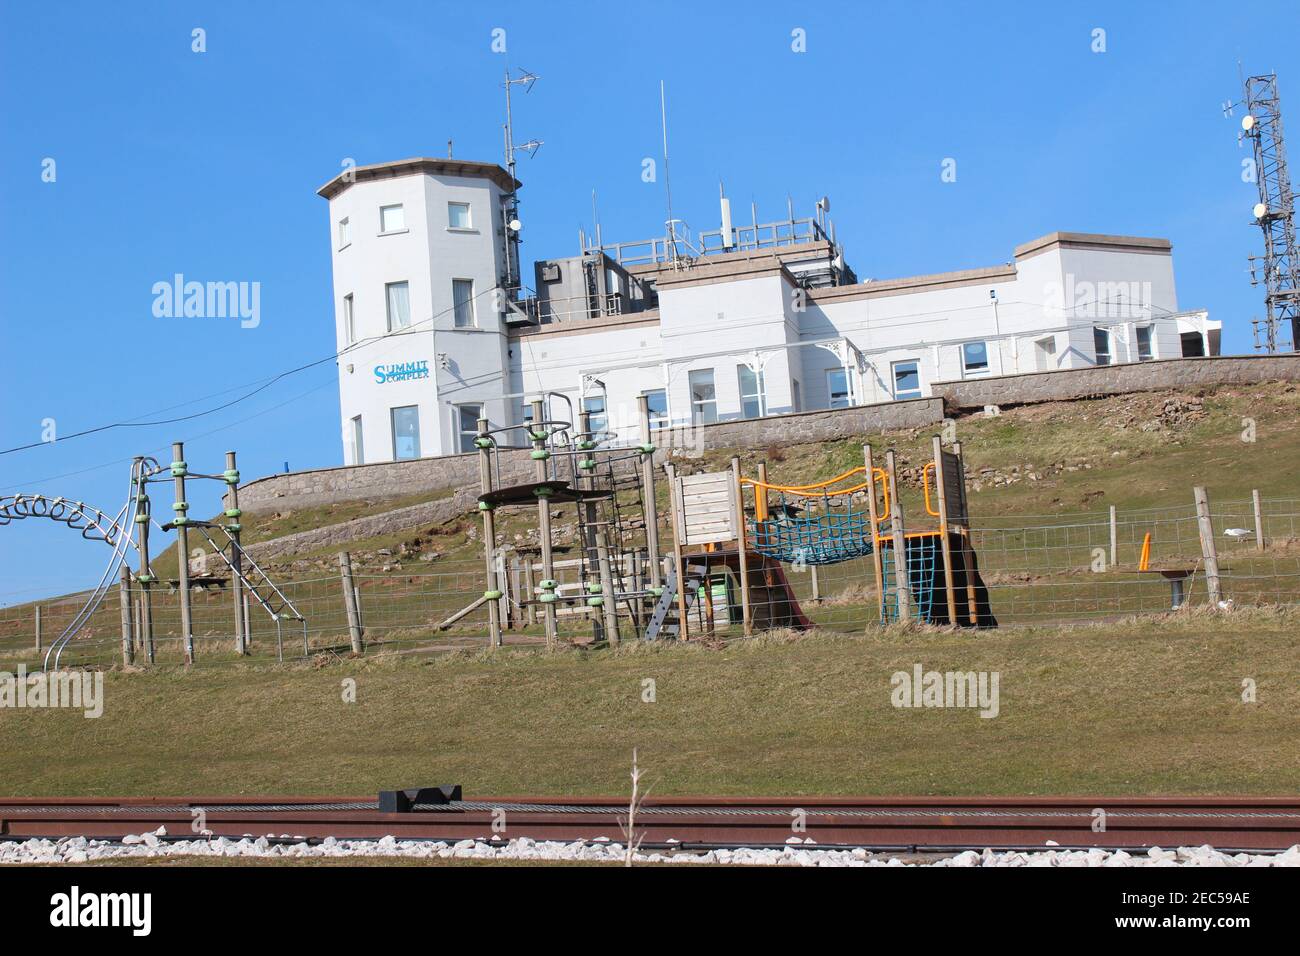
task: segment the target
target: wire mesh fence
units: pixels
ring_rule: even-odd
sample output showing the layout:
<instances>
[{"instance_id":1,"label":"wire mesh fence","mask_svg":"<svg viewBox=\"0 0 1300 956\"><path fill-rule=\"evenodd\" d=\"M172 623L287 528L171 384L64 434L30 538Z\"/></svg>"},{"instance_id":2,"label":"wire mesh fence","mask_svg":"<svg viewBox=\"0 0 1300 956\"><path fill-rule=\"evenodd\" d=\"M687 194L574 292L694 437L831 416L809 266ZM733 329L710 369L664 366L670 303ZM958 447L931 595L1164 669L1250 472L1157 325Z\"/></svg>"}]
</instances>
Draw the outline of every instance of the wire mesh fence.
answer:
<instances>
[{"instance_id":1,"label":"wire mesh fence","mask_svg":"<svg viewBox=\"0 0 1300 956\"><path fill-rule=\"evenodd\" d=\"M1000 625L1065 623L1169 611L1177 598L1175 581L1187 606L1208 601L1207 570L1196 508L1192 503L1147 509L1066 514L983 518L969 536L992 612ZM366 654L431 653L489 646L483 560L438 559L424 567L353 571L352 579ZM338 573L286 578L272 572L305 621L273 618L255 603L245 608L248 634L247 655L235 653L236 604L228 582L191 591L191 626L196 664L291 660L351 652L351 636L342 579ZM1295 603L1300 595L1300 499L1270 498L1260 500L1258 531L1253 500L1212 502L1210 517L1222 598L1237 605ZM881 620L874 558L867 556L828 565L803 567L770 562L750 572L753 621L759 629L774 621L799 621L828 630L858 631ZM0 609L0 669L34 668L84 604L85 594ZM136 663L180 664L186 661L179 592L156 584L148 593L152 626L152 654L143 637L144 590L137 584L129 591L133 616L132 649ZM691 590L687 616L690 636L741 634L741 601L735 567L717 566ZM506 564L511 582L499 600L505 646L545 645L544 608L530 599L529 555L521 551ZM110 665L124 657L121 595L115 587L63 654L64 665ZM557 640L567 644L591 640L600 611L583 600L580 562L560 560L554 570L562 597L554 609ZM639 639L655 609L653 597L619 601L619 632L622 640ZM621 569L616 590L640 590L647 562L641 559ZM1144 539L1150 534L1148 569L1139 568ZM534 565L533 589L541 571Z\"/></svg>"}]
</instances>

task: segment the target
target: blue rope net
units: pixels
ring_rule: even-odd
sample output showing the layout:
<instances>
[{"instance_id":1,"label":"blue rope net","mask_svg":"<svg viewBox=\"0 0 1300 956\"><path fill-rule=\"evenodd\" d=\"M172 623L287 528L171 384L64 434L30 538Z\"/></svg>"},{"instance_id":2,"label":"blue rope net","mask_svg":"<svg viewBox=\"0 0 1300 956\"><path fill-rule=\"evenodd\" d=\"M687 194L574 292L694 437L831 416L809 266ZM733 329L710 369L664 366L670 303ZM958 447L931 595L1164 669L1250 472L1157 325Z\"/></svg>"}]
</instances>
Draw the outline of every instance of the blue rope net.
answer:
<instances>
[{"instance_id":1,"label":"blue rope net","mask_svg":"<svg viewBox=\"0 0 1300 956\"><path fill-rule=\"evenodd\" d=\"M905 554L909 586L914 604L914 620L933 624L933 614L936 576L935 572L941 548L940 536L936 533L906 539ZM894 560L894 550L891 542L881 550L884 591L884 600L882 604L882 624L898 620L898 599Z\"/></svg>"},{"instance_id":2,"label":"blue rope net","mask_svg":"<svg viewBox=\"0 0 1300 956\"><path fill-rule=\"evenodd\" d=\"M773 510L777 516L763 521L746 520L753 550L780 561L802 566L832 564L869 555L873 548L869 513L848 503L842 510L831 511L829 499L823 498L824 511L815 515L793 515L782 496L781 506Z\"/></svg>"}]
</instances>

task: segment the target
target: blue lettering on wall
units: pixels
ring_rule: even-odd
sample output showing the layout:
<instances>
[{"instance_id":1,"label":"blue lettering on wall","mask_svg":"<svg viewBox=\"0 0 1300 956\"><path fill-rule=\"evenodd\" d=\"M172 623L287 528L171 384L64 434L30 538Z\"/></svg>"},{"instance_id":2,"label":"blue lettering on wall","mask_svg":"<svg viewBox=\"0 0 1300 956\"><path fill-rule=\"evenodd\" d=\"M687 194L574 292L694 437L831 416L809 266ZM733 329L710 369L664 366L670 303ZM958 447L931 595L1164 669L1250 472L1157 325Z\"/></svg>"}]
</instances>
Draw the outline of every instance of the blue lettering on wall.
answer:
<instances>
[{"instance_id":1,"label":"blue lettering on wall","mask_svg":"<svg viewBox=\"0 0 1300 956\"><path fill-rule=\"evenodd\" d=\"M388 382L427 379L429 375L428 360L374 366L375 383L383 384Z\"/></svg>"}]
</instances>

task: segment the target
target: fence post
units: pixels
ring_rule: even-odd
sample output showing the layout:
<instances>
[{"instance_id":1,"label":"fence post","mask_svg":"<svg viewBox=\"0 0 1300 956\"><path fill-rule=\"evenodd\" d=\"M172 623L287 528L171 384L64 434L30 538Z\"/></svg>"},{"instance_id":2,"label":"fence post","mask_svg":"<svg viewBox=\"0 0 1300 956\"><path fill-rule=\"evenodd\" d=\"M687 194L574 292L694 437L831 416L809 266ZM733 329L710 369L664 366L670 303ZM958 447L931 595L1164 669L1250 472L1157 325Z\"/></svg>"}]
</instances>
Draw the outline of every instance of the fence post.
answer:
<instances>
[{"instance_id":1,"label":"fence post","mask_svg":"<svg viewBox=\"0 0 1300 956\"><path fill-rule=\"evenodd\" d=\"M1199 533L1205 568L1208 595L1212 607L1217 607L1222 599L1221 585L1214 532L1206 487L1196 486L1194 491Z\"/></svg>"},{"instance_id":2,"label":"fence post","mask_svg":"<svg viewBox=\"0 0 1300 956\"><path fill-rule=\"evenodd\" d=\"M235 631L236 655L247 656L247 640L244 628L243 605L243 585L241 531L241 514L238 498L238 483L239 475L236 464L236 452L227 450L225 458L226 468L223 477L227 484L225 511L227 532L233 543L230 560L233 566L231 586L235 611Z\"/></svg>"},{"instance_id":3,"label":"fence post","mask_svg":"<svg viewBox=\"0 0 1300 956\"><path fill-rule=\"evenodd\" d=\"M36 652L40 652L43 648L42 621L42 607L38 603L35 607L35 648Z\"/></svg>"},{"instance_id":4,"label":"fence post","mask_svg":"<svg viewBox=\"0 0 1300 956\"><path fill-rule=\"evenodd\" d=\"M340 551L338 557L341 574L343 591L352 653L359 655L363 653L362 631L359 618L353 582L350 553L346 551Z\"/></svg>"},{"instance_id":5,"label":"fence post","mask_svg":"<svg viewBox=\"0 0 1300 956\"><path fill-rule=\"evenodd\" d=\"M178 583L182 637L186 665L193 665L195 657L195 650L192 623L189 577L188 523L185 478L187 467L183 457L184 453L183 443L175 442L172 446L173 460L170 467L174 480L175 502L173 506L175 516L172 523L177 533Z\"/></svg>"},{"instance_id":6,"label":"fence post","mask_svg":"<svg viewBox=\"0 0 1300 956\"><path fill-rule=\"evenodd\" d=\"M1253 489L1252 494L1256 542L1257 550L1262 552L1266 550L1263 521L1261 497L1258 489Z\"/></svg>"},{"instance_id":7,"label":"fence post","mask_svg":"<svg viewBox=\"0 0 1300 956\"><path fill-rule=\"evenodd\" d=\"M1110 549L1109 553L1110 569L1114 569L1118 565L1117 552L1117 517L1116 506L1112 505L1109 508L1109 523Z\"/></svg>"},{"instance_id":8,"label":"fence post","mask_svg":"<svg viewBox=\"0 0 1300 956\"><path fill-rule=\"evenodd\" d=\"M898 611L897 620L901 622L909 621L912 616L912 600L908 562L906 552L906 542L901 505L898 496L895 455L894 449L889 449L886 454L886 469L890 500L891 532L893 541L895 584Z\"/></svg>"},{"instance_id":9,"label":"fence post","mask_svg":"<svg viewBox=\"0 0 1300 956\"><path fill-rule=\"evenodd\" d=\"M121 637L123 664L129 666L134 663L134 647L133 604L130 593L131 573L129 568L123 563L120 574Z\"/></svg>"}]
</instances>

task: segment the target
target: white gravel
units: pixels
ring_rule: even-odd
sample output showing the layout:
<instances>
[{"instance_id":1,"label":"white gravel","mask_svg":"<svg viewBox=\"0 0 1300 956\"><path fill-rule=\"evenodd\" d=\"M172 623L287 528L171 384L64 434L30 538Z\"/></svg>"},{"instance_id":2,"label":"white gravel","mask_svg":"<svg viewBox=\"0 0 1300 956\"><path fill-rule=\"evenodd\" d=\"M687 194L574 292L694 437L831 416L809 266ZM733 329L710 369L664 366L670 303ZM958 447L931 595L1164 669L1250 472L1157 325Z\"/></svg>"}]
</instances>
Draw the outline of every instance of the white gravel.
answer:
<instances>
[{"instance_id":1,"label":"white gravel","mask_svg":"<svg viewBox=\"0 0 1300 956\"><path fill-rule=\"evenodd\" d=\"M313 844L285 835L251 838L206 837L201 839L164 840L165 828L154 832L124 837L121 841L91 840L84 837L0 842L0 864L39 863L86 863L104 860L179 857L274 858L300 859L354 857L428 858L468 860L577 861L596 863L622 863L625 847L606 839L590 843L541 842L522 837L500 844L468 839L457 842L400 841L390 836L377 840L337 840L332 838ZM1242 867L1300 866L1300 844L1280 854L1222 853L1209 846L1152 849L1135 855L1124 851L1046 849L1033 852L969 851L932 860L876 854L863 849L842 850L820 849L810 840L792 840L782 849L722 849L702 853L641 850L634 857L638 863L699 863L802 866L1076 867L1191 866Z\"/></svg>"}]
</instances>

